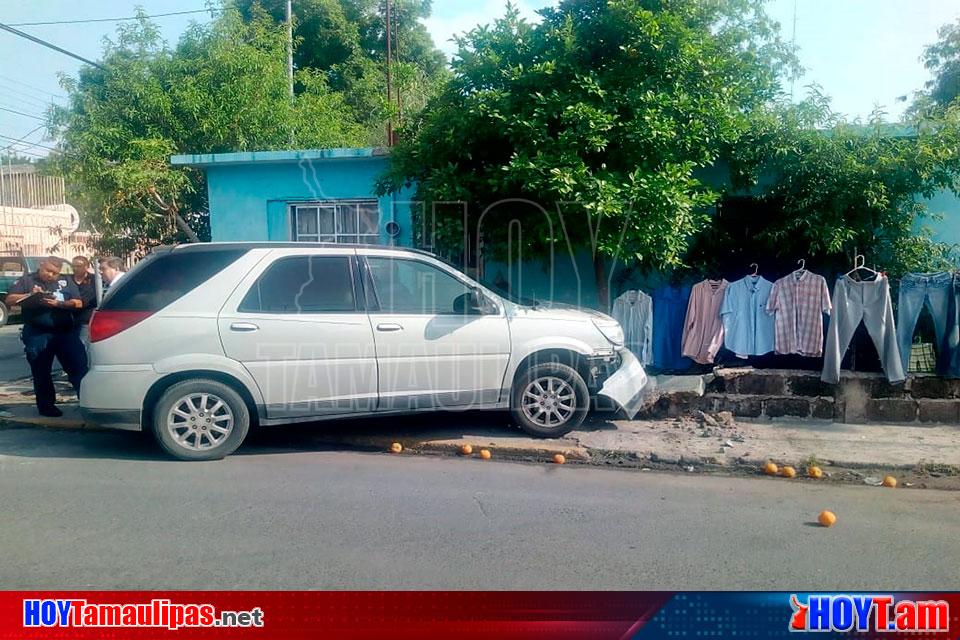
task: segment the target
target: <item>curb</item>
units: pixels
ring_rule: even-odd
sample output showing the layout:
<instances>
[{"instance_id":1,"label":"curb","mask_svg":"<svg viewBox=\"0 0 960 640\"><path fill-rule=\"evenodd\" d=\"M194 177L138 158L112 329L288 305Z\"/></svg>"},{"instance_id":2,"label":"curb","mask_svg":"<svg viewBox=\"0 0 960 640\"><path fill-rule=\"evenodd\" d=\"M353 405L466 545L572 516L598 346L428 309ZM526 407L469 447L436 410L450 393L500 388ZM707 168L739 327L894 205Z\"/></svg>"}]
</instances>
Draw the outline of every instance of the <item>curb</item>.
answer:
<instances>
[{"instance_id":1,"label":"curb","mask_svg":"<svg viewBox=\"0 0 960 640\"><path fill-rule=\"evenodd\" d=\"M761 467L771 459L778 464L791 463L799 470L804 466L804 460L793 461L785 458L769 457L738 458L727 462L720 462L714 457L661 455L654 451L635 451L587 447L572 439L546 440L538 441L535 447L492 441L489 435L466 436L462 438L430 440L429 436L347 435L332 436L319 433L310 442L317 444L373 453L386 453L393 442L400 442L405 454L462 457L476 457L476 452L483 448L490 449L494 459L521 462L542 462L550 460L554 454L562 454L571 463L607 468L673 470L700 473L736 473L762 476ZM54 418L38 416L0 418L0 424L13 425L19 424L51 429L108 432L117 430L102 427L74 418ZM880 468L894 471L913 471L926 462L922 460L908 463L865 462L848 462L837 459L820 458L821 466L851 470ZM460 447L465 444L473 445L474 453L468 456L460 454Z\"/></svg>"}]
</instances>

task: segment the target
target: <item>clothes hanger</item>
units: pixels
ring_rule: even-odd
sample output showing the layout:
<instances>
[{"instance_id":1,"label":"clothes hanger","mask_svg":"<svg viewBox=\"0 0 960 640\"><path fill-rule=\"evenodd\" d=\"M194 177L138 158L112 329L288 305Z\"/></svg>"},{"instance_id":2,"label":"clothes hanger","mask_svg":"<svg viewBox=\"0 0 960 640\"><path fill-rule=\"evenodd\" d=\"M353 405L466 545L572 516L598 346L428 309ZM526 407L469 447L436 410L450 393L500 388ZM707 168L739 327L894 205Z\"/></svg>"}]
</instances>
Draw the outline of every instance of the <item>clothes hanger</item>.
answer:
<instances>
[{"instance_id":1,"label":"clothes hanger","mask_svg":"<svg viewBox=\"0 0 960 640\"><path fill-rule=\"evenodd\" d=\"M879 277L880 274L876 271L870 268L865 266L865 256L862 254L856 254L854 261L854 268L844 275L849 276L860 270L867 271L875 277Z\"/></svg>"},{"instance_id":2,"label":"clothes hanger","mask_svg":"<svg viewBox=\"0 0 960 640\"><path fill-rule=\"evenodd\" d=\"M801 266L792 273L796 276L802 275L806 271L805 266L805 259L800 258L797 263Z\"/></svg>"},{"instance_id":3,"label":"clothes hanger","mask_svg":"<svg viewBox=\"0 0 960 640\"><path fill-rule=\"evenodd\" d=\"M753 267L753 273L749 276L756 277L759 275L758 272L759 267L757 263L751 263L749 267Z\"/></svg>"}]
</instances>

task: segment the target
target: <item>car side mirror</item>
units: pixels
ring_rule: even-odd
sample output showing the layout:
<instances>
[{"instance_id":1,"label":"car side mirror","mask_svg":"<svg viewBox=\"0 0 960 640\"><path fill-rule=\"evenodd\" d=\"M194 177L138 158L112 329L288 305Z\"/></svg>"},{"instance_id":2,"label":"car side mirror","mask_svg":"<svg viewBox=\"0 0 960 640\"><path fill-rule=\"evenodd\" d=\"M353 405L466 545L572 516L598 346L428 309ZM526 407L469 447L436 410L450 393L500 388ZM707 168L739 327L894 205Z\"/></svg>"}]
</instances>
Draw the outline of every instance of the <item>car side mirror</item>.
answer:
<instances>
[{"instance_id":1,"label":"car side mirror","mask_svg":"<svg viewBox=\"0 0 960 640\"><path fill-rule=\"evenodd\" d=\"M469 291L457 297L453 303L453 309L455 313L467 315L482 315L488 311L489 303L479 289L474 288Z\"/></svg>"}]
</instances>

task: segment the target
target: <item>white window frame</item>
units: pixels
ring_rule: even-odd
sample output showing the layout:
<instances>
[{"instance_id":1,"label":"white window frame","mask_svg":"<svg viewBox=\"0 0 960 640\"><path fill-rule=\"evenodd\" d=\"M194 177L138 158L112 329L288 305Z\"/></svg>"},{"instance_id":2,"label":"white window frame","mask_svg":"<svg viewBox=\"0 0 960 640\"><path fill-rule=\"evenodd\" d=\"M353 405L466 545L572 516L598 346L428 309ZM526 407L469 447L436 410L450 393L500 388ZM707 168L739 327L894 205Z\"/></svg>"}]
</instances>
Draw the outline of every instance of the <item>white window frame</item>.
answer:
<instances>
[{"instance_id":1,"label":"white window frame","mask_svg":"<svg viewBox=\"0 0 960 640\"><path fill-rule=\"evenodd\" d=\"M380 244L380 237L379 233L381 213L378 200L371 198L365 199L352 199L309 201L290 203L289 208L291 237L294 242L322 242L342 244ZM375 207L377 212L377 233L360 233L360 205L366 205ZM316 234L300 234L299 229L299 221L300 211L310 209L316 209ZM320 212L325 209L333 209L334 233L330 234L320 233ZM350 232L342 228L342 214L353 214L355 231Z\"/></svg>"}]
</instances>

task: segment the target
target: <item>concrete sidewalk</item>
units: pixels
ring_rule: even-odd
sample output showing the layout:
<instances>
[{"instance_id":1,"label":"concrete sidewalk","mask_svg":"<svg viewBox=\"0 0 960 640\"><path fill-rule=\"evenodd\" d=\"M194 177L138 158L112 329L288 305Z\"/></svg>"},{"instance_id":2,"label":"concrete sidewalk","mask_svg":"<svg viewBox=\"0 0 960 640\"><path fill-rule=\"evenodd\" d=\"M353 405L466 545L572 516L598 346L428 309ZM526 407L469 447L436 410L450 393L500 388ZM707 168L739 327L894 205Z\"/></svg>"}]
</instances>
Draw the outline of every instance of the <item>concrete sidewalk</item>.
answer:
<instances>
[{"instance_id":1,"label":"concrete sidewalk","mask_svg":"<svg viewBox=\"0 0 960 640\"><path fill-rule=\"evenodd\" d=\"M490 449L496 458L530 461L548 460L556 453L562 453L572 462L630 467L678 465L686 470L756 468L768 460L795 466L799 471L814 459L821 465L851 468L915 469L919 467L940 468L950 475L960 463L960 426L849 425L807 419L758 422L734 421L730 414L706 415L657 420L609 421L595 416L579 429L560 439L531 439L511 425L506 412L423 413L412 416L361 418L265 429L253 436L297 440L306 448L317 445L386 451L392 442L400 442L408 453L454 454L465 444ZM0 386L0 420L9 425L21 424L57 428L98 428L83 421L67 384L58 382L64 418L37 417L25 380Z\"/></svg>"}]
</instances>

